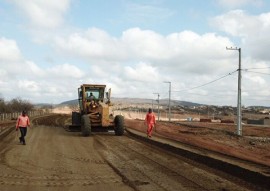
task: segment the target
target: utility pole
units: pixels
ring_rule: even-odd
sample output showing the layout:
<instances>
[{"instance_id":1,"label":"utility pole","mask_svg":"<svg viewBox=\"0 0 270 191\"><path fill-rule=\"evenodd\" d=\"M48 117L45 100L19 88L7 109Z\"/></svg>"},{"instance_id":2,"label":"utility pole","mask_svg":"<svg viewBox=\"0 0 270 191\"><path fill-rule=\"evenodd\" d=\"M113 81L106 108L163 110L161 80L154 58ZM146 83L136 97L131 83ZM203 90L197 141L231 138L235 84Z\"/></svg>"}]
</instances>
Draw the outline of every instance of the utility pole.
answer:
<instances>
[{"instance_id":1,"label":"utility pole","mask_svg":"<svg viewBox=\"0 0 270 191\"><path fill-rule=\"evenodd\" d=\"M168 118L169 116L169 121L171 121L171 103L170 105L171 99L171 82L170 81L166 81L163 83L169 83L169 114Z\"/></svg>"},{"instance_id":2,"label":"utility pole","mask_svg":"<svg viewBox=\"0 0 270 191\"><path fill-rule=\"evenodd\" d=\"M241 48L236 48L238 47L232 48L233 47L229 48L226 47L227 50L237 50L239 53L239 60L238 77L238 91L237 108L237 135L242 136L242 120L241 103L241 77L242 79L241 72Z\"/></svg>"},{"instance_id":3,"label":"utility pole","mask_svg":"<svg viewBox=\"0 0 270 191\"><path fill-rule=\"evenodd\" d=\"M158 96L158 101L157 99L158 105L158 122L160 120L160 116L159 105L159 100L160 94L158 93L154 93L152 94L157 94Z\"/></svg>"}]
</instances>

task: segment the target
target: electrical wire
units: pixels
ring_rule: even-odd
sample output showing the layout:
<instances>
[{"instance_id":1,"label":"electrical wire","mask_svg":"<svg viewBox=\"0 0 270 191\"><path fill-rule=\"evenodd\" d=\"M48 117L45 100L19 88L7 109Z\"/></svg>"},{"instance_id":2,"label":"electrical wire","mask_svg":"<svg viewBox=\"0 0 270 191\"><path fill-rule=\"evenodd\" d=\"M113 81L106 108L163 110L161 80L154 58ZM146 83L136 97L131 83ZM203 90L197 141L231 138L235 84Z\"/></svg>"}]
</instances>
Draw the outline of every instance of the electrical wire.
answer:
<instances>
[{"instance_id":1,"label":"electrical wire","mask_svg":"<svg viewBox=\"0 0 270 191\"><path fill-rule=\"evenodd\" d=\"M183 96L185 94L196 95L202 96L213 97L226 97L235 96L235 94L228 94L230 95L226 94L214 95L210 94L212 95L206 94L202 94L194 93L186 92L184 93L183 92ZM236 93L238 92L236 91L230 91Z\"/></svg>"},{"instance_id":2,"label":"electrical wire","mask_svg":"<svg viewBox=\"0 0 270 191\"><path fill-rule=\"evenodd\" d=\"M262 68L246 68L241 70L252 70L255 69L253 70L260 69L269 69L270 67L266 67Z\"/></svg>"},{"instance_id":3,"label":"electrical wire","mask_svg":"<svg viewBox=\"0 0 270 191\"><path fill-rule=\"evenodd\" d=\"M251 73L254 73L266 75L270 75L270 73L268 73L256 72L247 70L243 70L243 71Z\"/></svg>"},{"instance_id":4,"label":"electrical wire","mask_svg":"<svg viewBox=\"0 0 270 191\"><path fill-rule=\"evenodd\" d=\"M269 99L263 99L257 98L259 99L251 98L242 98L245 100L250 100L263 101L270 101Z\"/></svg>"},{"instance_id":5,"label":"electrical wire","mask_svg":"<svg viewBox=\"0 0 270 191\"><path fill-rule=\"evenodd\" d=\"M220 80L224 78L233 74L238 71L238 69L230 73L219 78L204 84L190 88L176 91L171 91L174 92L179 92L186 91L199 88L210 84Z\"/></svg>"}]
</instances>

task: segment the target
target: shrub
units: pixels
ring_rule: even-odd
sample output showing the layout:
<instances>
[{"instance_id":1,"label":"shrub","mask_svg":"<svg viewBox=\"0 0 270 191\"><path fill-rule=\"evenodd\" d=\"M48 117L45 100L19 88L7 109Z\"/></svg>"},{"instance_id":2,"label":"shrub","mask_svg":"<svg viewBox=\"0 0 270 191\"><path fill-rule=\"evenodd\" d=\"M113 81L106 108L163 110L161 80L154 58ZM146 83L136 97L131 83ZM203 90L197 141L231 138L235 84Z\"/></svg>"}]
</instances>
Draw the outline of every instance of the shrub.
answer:
<instances>
[{"instance_id":1,"label":"shrub","mask_svg":"<svg viewBox=\"0 0 270 191\"><path fill-rule=\"evenodd\" d=\"M7 102L2 99L0 99L0 113L7 113L20 112L24 110L29 111L33 109L34 107L35 106L28 101L17 98L11 99L13 100Z\"/></svg>"}]
</instances>

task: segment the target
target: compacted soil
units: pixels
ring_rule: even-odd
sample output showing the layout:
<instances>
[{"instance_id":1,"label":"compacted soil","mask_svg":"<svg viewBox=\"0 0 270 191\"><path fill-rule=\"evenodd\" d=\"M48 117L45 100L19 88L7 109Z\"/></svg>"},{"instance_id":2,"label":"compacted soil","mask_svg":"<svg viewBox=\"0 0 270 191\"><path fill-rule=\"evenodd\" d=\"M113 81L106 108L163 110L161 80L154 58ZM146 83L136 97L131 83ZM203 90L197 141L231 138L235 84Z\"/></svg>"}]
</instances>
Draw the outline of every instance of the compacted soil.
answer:
<instances>
[{"instance_id":1,"label":"compacted soil","mask_svg":"<svg viewBox=\"0 0 270 191\"><path fill-rule=\"evenodd\" d=\"M26 139L26 145L21 145L15 131L1 137L0 144L0 191L18 190L20 191L43 190L53 190L57 191L64 190L74 190L127 191L131 190L140 191L156 191L163 190L167 191L186 190L254 190L254 187L248 187L246 182L239 180L232 175L224 173L172 153L163 149L159 148L153 144L135 139L126 134L122 136L116 136L112 133L95 133L88 137L82 137L80 132L70 132L66 130L67 124L70 124L71 115L53 115L32 119L32 129L29 129ZM264 157L266 163L270 162L266 154L256 157L256 153L267 151L269 143L261 141L251 140L239 137L218 128L192 127L162 122L158 122L153 136L164 136L184 142L230 153L236 155L236 151L240 151L242 157L250 151L250 154L245 157L261 162ZM125 121L127 128L133 128L139 131L145 132L145 127L142 120L126 120Z\"/></svg>"}]
</instances>

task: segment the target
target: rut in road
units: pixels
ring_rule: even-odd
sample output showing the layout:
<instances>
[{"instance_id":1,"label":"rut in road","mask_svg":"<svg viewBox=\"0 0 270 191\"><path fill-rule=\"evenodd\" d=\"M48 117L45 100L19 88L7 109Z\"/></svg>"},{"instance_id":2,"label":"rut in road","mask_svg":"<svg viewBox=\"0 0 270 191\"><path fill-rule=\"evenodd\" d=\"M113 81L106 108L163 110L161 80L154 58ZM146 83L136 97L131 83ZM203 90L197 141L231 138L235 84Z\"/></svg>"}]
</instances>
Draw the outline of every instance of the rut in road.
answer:
<instances>
[{"instance_id":1,"label":"rut in road","mask_svg":"<svg viewBox=\"0 0 270 191\"><path fill-rule=\"evenodd\" d=\"M95 135L94 137L96 150L98 150L103 157L127 183L136 190L214 190L248 190L222 178L191 165L181 160L176 156L171 155L150 145L143 144L133 139L126 137L118 137L107 135Z\"/></svg>"}]
</instances>

